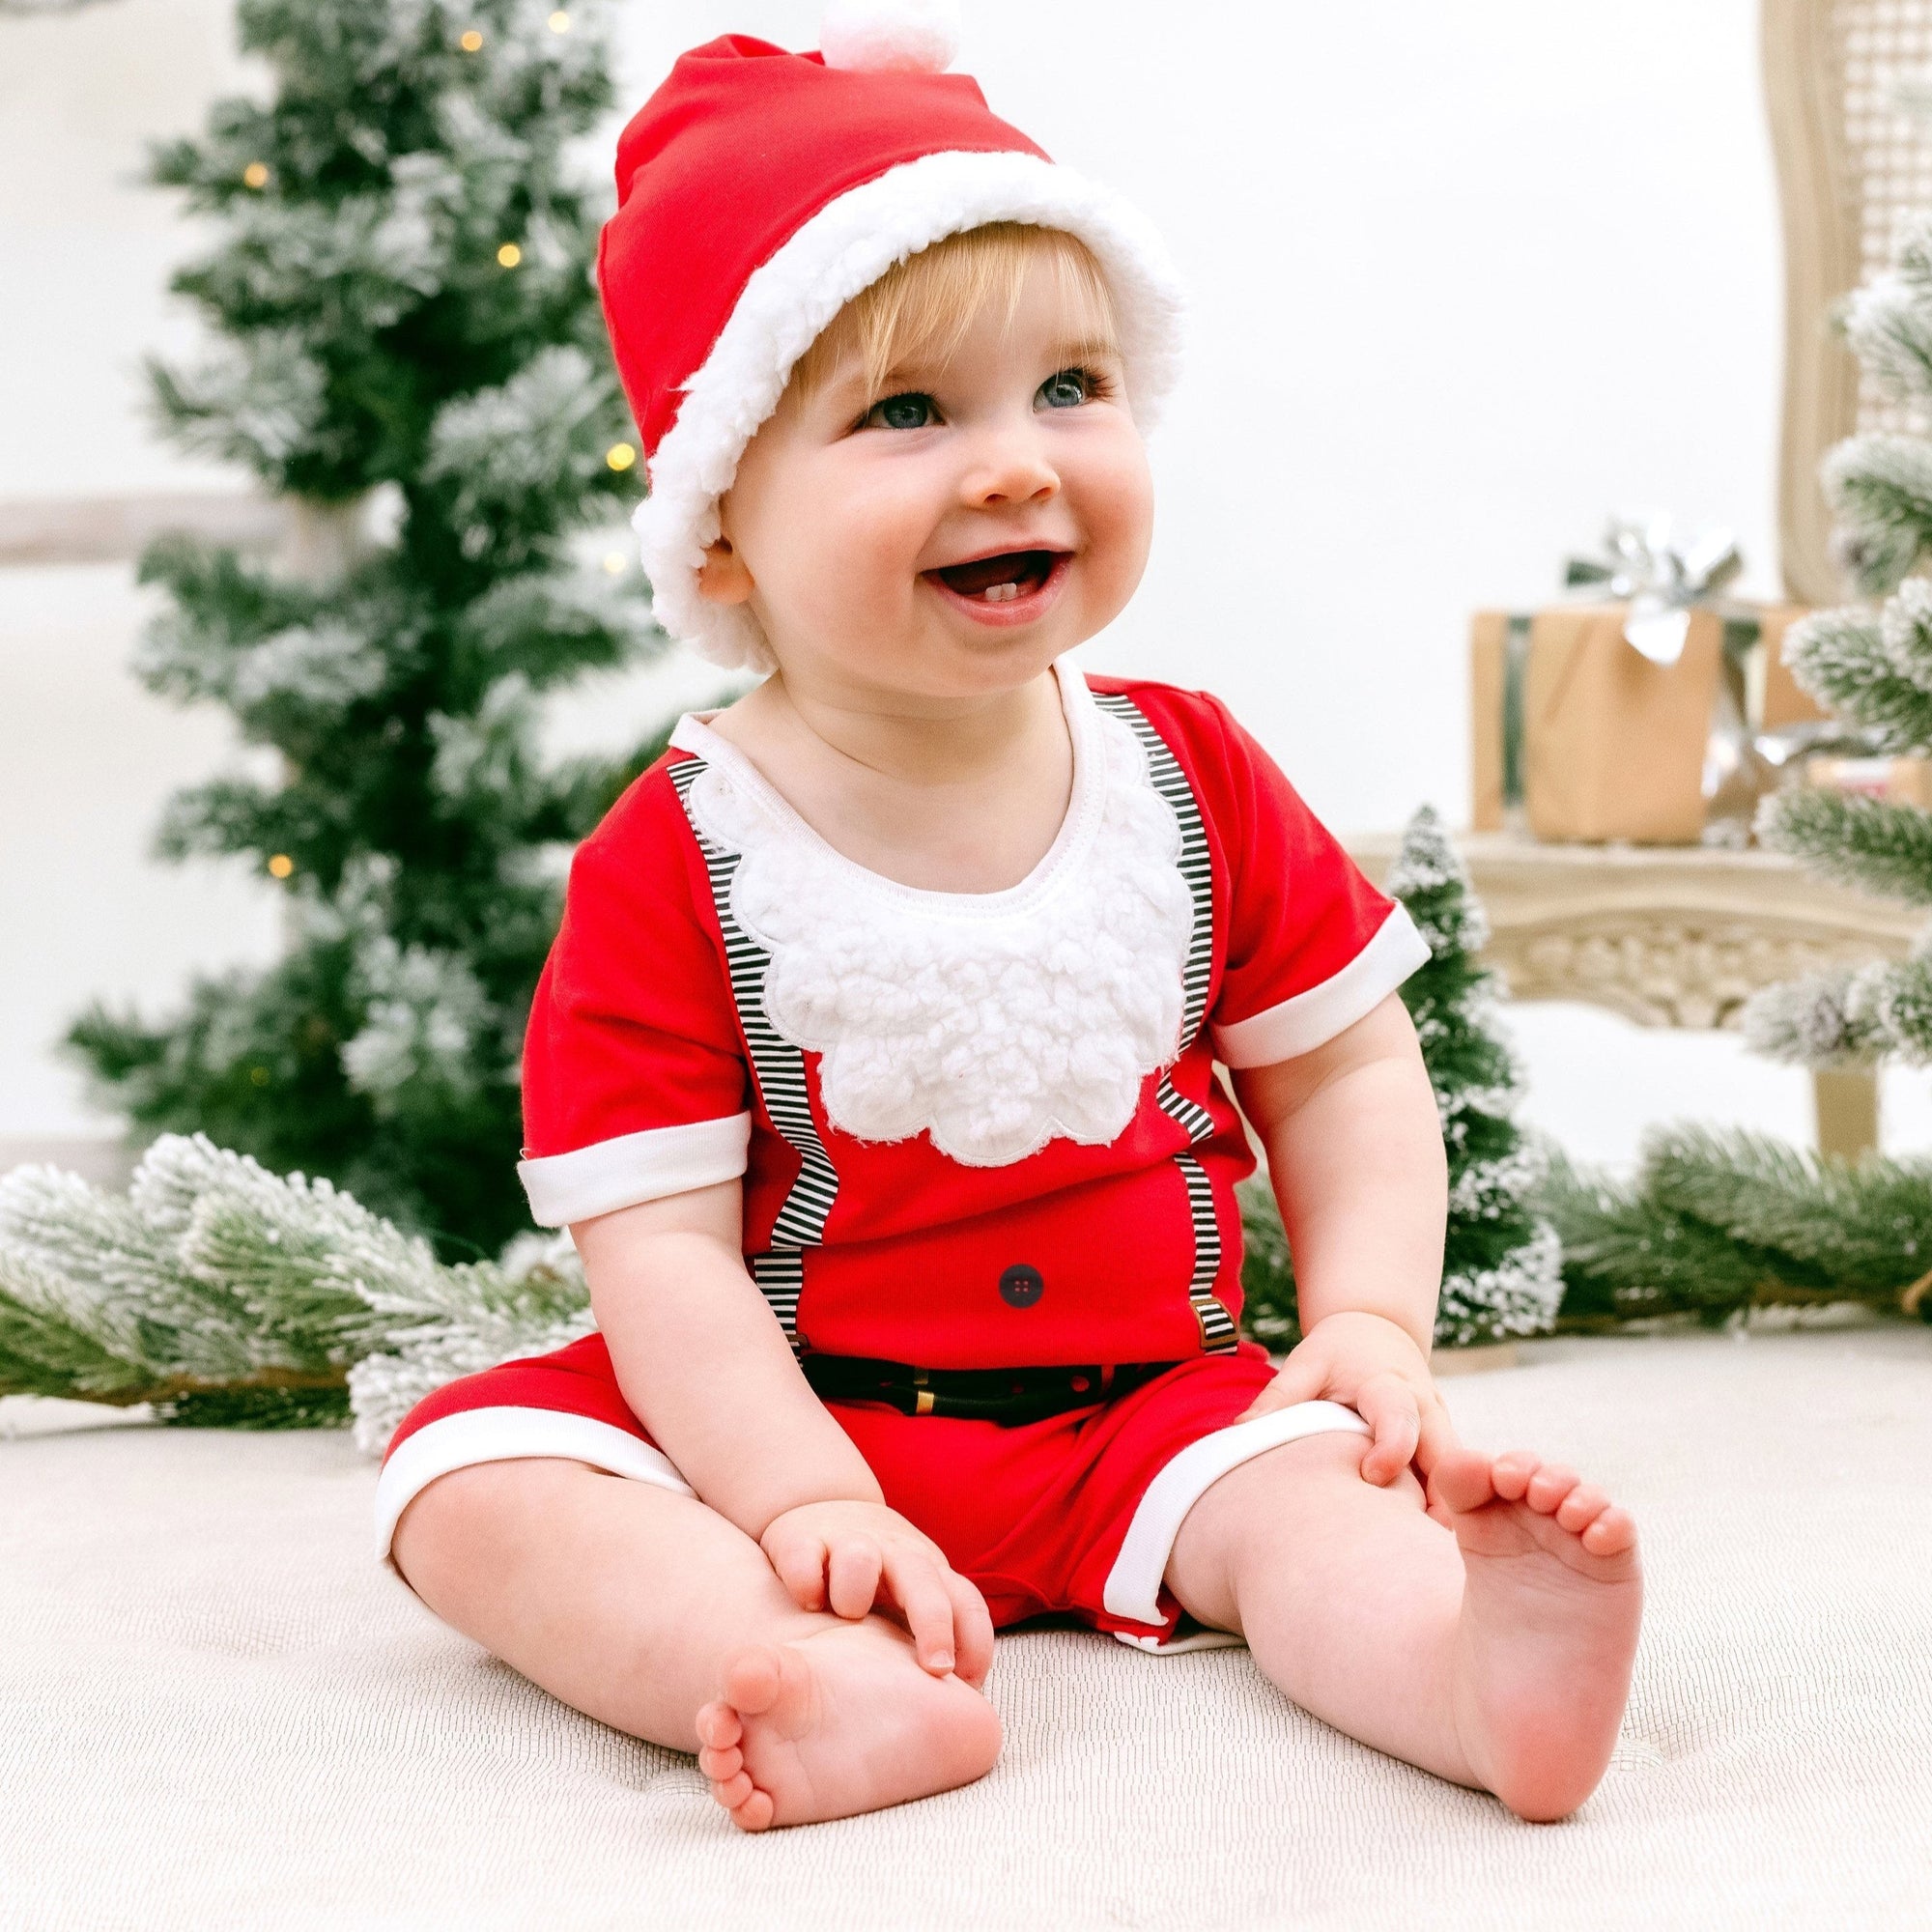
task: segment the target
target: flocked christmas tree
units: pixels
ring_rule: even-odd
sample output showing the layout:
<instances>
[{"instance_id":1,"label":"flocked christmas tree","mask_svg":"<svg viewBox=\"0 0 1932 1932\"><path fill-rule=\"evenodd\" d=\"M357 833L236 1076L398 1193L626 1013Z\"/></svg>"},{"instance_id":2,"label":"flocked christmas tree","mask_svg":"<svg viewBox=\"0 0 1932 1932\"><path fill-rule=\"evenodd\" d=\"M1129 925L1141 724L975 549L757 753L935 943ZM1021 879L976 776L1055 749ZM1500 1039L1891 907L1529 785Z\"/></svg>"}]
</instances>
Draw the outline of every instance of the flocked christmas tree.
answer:
<instances>
[{"instance_id":1,"label":"flocked christmas tree","mask_svg":"<svg viewBox=\"0 0 1932 1932\"><path fill-rule=\"evenodd\" d=\"M294 543L276 566L177 538L151 549L141 574L168 597L137 666L151 689L182 701L221 703L271 764L179 794L158 834L164 855L243 854L287 895L285 955L270 970L202 980L178 1016L159 1024L96 1009L74 1026L71 1042L140 1134L175 1128L354 1189L360 1201L461 1253L492 1252L526 1222L510 1171L518 1141L517 1060L526 1008L555 923L566 853L648 755L546 763L538 740L545 696L583 672L630 664L657 642L646 592L617 526L638 487L627 418L604 343L591 274L601 200L565 167L565 149L612 99L594 1L240 0L240 40L270 76L267 97L218 102L202 136L158 150L152 174L213 222L217 245L174 279L212 326L215 348L202 362L153 371L160 417L181 446L241 464L288 503Z\"/></svg>"},{"instance_id":2,"label":"flocked christmas tree","mask_svg":"<svg viewBox=\"0 0 1932 1932\"><path fill-rule=\"evenodd\" d=\"M1932 753L1932 582L1921 573L1932 556L1932 436L1883 432L1854 437L1833 450L1825 468L1825 487L1837 520L1835 550L1856 588L1886 603L1817 612L1787 635L1785 657L1800 682L1848 723L1865 728L1872 750L1887 753ZM1894 1057L1918 1065L1932 1061L1932 958L1923 945L1906 962L1847 969L1801 980L1757 996L1747 1012L1747 1032L1761 1051L1816 1067ZM1767 801L1758 827L1760 839L1837 880L1932 907L1932 815L1910 804L1819 789L1792 788ZM1906 242L1894 270L1858 291L1848 307L1845 333L1868 375L1922 422L1932 411L1932 223Z\"/></svg>"},{"instance_id":3,"label":"flocked christmas tree","mask_svg":"<svg viewBox=\"0 0 1932 1932\"><path fill-rule=\"evenodd\" d=\"M1827 1160L1756 1134L1690 1128L1653 1134L1637 1175L1626 1184L1558 1170L1548 1198L1566 1248L1565 1325L1586 1326L1663 1314L1727 1321L1750 1307L1857 1301L1932 1318L1932 1160ZM1828 457L1823 482L1838 522L1834 547L1855 587L1875 601L1813 614L1791 628L1783 649L1797 679L1880 753L1932 753L1932 222L1906 240L1893 270L1857 292L1845 310L1845 334L1866 372L1921 429L1854 436ZM1922 938L1906 961L1838 969L1768 989L1748 1002L1744 1024L1752 1045L1773 1058L1820 1069L1932 1063L1932 942ZM1794 785L1765 801L1757 825L1759 839L1838 881L1932 907L1932 814L1902 802Z\"/></svg>"},{"instance_id":4,"label":"flocked christmas tree","mask_svg":"<svg viewBox=\"0 0 1932 1932\"><path fill-rule=\"evenodd\" d=\"M1514 1122L1520 1081L1512 1051L1494 1027L1494 977L1477 961L1488 928L1464 869L1434 810L1425 806L1410 821L1384 889L1408 909L1432 954L1402 987L1434 1086L1449 1162L1449 1213L1435 1338L1439 1345L1463 1346L1548 1329L1560 1295L1560 1252L1554 1232L1535 1207L1546 1157ZM1270 1348L1286 1348L1298 1338L1291 1257L1271 1193L1260 1179L1245 1186L1242 1205L1249 1251L1244 1272L1248 1327Z\"/></svg>"}]
</instances>

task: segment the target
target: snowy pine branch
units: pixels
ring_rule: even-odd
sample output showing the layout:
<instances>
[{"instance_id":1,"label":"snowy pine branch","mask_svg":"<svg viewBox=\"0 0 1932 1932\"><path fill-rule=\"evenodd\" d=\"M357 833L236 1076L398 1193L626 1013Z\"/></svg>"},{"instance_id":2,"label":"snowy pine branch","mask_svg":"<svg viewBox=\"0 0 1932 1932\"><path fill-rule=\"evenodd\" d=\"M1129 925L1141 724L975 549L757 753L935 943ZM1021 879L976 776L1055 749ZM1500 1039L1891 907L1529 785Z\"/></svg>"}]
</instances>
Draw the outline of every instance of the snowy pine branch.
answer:
<instances>
[{"instance_id":1,"label":"snowy pine branch","mask_svg":"<svg viewBox=\"0 0 1932 1932\"><path fill-rule=\"evenodd\" d=\"M1887 594L1918 563L1932 538L1932 447L1917 437L1875 432L1846 440L1827 456L1820 474L1837 524L1833 544L1839 560L1864 593Z\"/></svg>"},{"instance_id":2,"label":"snowy pine branch","mask_svg":"<svg viewBox=\"0 0 1932 1932\"><path fill-rule=\"evenodd\" d=\"M1495 1264L1465 1273L1446 1272L1442 1281L1436 1313L1435 1339L1438 1345L1466 1346L1514 1337L1548 1333L1555 1323L1563 1295L1562 1245L1552 1225L1539 1219L1528 1240Z\"/></svg>"},{"instance_id":3,"label":"snowy pine branch","mask_svg":"<svg viewBox=\"0 0 1932 1932\"><path fill-rule=\"evenodd\" d=\"M1932 744L1932 655L1927 652L1920 596L1893 611L1918 581L1908 583L1882 615L1858 608L1814 612L1793 624L1784 642L1784 659L1802 687L1828 708L1851 723L1883 732L1887 747L1898 753Z\"/></svg>"},{"instance_id":4,"label":"snowy pine branch","mask_svg":"<svg viewBox=\"0 0 1932 1932\"><path fill-rule=\"evenodd\" d=\"M1932 399L1932 282L1927 275L1927 253L1932 238L1922 226L1907 242L1897 269L1854 291L1845 303L1841 320L1846 341L1868 376L1884 393L1906 402Z\"/></svg>"},{"instance_id":5,"label":"snowy pine branch","mask_svg":"<svg viewBox=\"0 0 1932 1932\"><path fill-rule=\"evenodd\" d=\"M541 556L540 543L559 528L554 507L611 483L605 450L623 434L625 418L614 378L573 346L543 350L508 383L448 403L434 422L423 481L447 493L448 513L464 556L475 562L488 556L501 566L523 565Z\"/></svg>"},{"instance_id":6,"label":"snowy pine branch","mask_svg":"<svg viewBox=\"0 0 1932 1932\"><path fill-rule=\"evenodd\" d=\"M482 1056L477 1049L491 1030L494 1017L488 996L469 962L459 954L419 946L403 947L384 932L356 951L355 977L367 1015L363 1028L341 1047L341 1061L352 1089L369 1096L379 1117L394 1118L413 1112L434 1117L471 1097L501 1061L500 1051Z\"/></svg>"},{"instance_id":7,"label":"snowy pine branch","mask_svg":"<svg viewBox=\"0 0 1932 1932\"><path fill-rule=\"evenodd\" d=\"M1771 849L1791 855L1829 878L1910 903L1932 905L1932 815L1910 806L1819 789L1795 788L1769 796L1759 810L1755 827L1760 841Z\"/></svg>"},{"instance_id":8,"label":"snowy pine branch","mask_svg":"<svg viewBox=\"0 0 1932 1932\"><path fill-rule=\"evenodd\" d=\"M1895 1314L1932 1263L1932 1162L1867 1157L1857 1164L1827 1160L1746 1132L1680 1129L1650 1137L1637 1177L1621 1184L1555 1163L1544 1198L1563 1241L1566 1286L1563 1325L1589 1328L1647 1317L1679 1316L1720 1321L1753 1306L1802 1306L1856 1299ZM1921 1318L1932 1319L1932 1297L1913 1304Z\"/></svg>"},{"instance_id":9,"label":"snowy pine branch","mask_svg":"<svg viewBox=\"0 0 1932 1932\"><path fill-rule=\"evenodd\" d=\"M26 1167L0 1179L0 1390L117 1403L155 1402L170 1407L213 1397L354 1385L360 1438L379 1451L405 1407L440 1382L519 1354L554 1349L590 1330L586 1290L566 1239L531 1236L512 1245L500 1262L445 1266L421 1238L408 1236L326 1181L277 1176L199 1137L163 1136L146 1154L126 1197L109 1196L58 1170Z\"/></svg>"},{"instance_id":10,"label":"snowy pine branch","mask_svg":"<svg viewBox=\"0 0 1932 1932\"><path fill-rule=\"evenodd\" d=\"M1751 995L1744 1007L1742 1020L1746 1041L1752 1051L1773 1060L1823 1070L1867 1065L1880 1053L1883 1044L1854 988L1859 968L1842 968L1766 987Z\"/></svg>"},{"instance_id":11,"label":"snowy pine branch","mask_svg":"<svg viewBox=\"0 0 1932 1932\"><path fill-rule=\"evenodd\" d=\"M617 668L662 641L647 598L633 571L627 580L567 566L520 574L494 586L464 611L458 634L466 681L483 686L496 677L516 674L538 692L588 669Z\"/></svg>"},{"instance_id":12,"label":"snowy pine branch","mask_svg":"<svg viewBox=\"0 0 1932 1932\"><path fill-rule=\"evenodd\" d=\"M178 446L191 453L243 464L273 486L289 482L298 458L308 468L319 458L336 466L351 458L351 447L342 429L331 421L328 374L298 330L260 329L241 340L222 343L192 364L149 363L157 419Z\"/></svg>"}]
</instances>

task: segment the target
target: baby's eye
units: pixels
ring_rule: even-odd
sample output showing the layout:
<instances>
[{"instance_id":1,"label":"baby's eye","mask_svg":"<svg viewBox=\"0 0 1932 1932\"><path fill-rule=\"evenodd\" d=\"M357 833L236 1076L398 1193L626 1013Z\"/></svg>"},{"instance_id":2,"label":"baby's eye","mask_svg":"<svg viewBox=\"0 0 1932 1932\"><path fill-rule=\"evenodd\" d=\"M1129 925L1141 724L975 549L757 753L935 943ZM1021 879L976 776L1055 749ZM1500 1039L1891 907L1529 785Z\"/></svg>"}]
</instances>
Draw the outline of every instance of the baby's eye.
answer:
<instances>
[{"instance_id":1,"label":"baby's eye","mask_svg":"<svg viewBox=\"0 0 1932 1932\"><path fill-rule=\"evenodd\" d=\"M1037 401L1046 409L1076 408L1092 399L1097 392L1096 381L1089 371L1079 368L1068 368L1056 373L1041 384L1037 394Z\"/></svg>"},{"instance_id":2,"label":"baby's eye","mask_svg":"<svg viewBox=\"0 0 1932 1932\"><path fill-rule=\"evenodd\" d=\"M906 392L884 399L872 406L864 419L863 427L895 430L916 430L938 422L938 412L933 398L922 392Z\"/></svg>"}]
</instances>

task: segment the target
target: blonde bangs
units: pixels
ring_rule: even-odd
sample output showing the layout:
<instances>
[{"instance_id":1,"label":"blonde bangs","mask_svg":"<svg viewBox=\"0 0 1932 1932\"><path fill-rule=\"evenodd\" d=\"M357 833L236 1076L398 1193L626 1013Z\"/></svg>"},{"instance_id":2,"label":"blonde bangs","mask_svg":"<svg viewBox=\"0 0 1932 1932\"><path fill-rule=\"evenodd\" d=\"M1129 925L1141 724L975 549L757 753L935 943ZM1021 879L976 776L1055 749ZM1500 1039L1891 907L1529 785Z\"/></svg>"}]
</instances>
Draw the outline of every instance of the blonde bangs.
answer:
<instances>
[{"instance_id":1,"label":"blonde bangs","mask_svg":"<svg viewBox=\"0 0 1932 1932\"><path fill-rule=\"evenodd\" d=\"M1082 241L1063 230L1017 222L994 222L948 237L898 263L846 304L798 361L787 387L808 396L850 357L863 364L867 393L876 396L895 370L916 359L946 362L956 350L977 317L991 306L1010 328L1031 270L1037 261L1050 264L1073 338L1112 344L1119 340L1113 301L1097 260Z\"/></svg>"}]
</instances>

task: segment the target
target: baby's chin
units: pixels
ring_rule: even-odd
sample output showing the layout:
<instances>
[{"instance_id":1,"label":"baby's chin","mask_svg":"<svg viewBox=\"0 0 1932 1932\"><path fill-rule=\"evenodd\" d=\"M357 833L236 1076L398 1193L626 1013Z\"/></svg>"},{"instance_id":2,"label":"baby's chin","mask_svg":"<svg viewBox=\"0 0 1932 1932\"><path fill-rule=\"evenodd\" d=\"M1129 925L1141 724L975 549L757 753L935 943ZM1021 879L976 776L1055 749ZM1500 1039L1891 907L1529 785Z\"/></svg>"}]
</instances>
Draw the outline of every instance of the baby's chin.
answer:
<instances>
[{"instance_id":1,"label":"baby's chin","mask_svg":"<svg viewBox=\"0 0 1932 1932\"><path fill-rule=\"evenodd\" d=\"M1064 606L1037 622L1008 628L980 625L916 596L890 619L882 615L861 628L849 622L812 637L778 635L773 652L789 676L810 675L910 696L938 698L984 696L1026 686L1100 626L1081 627L1076 611Z\"/></svg>"}]
</instances>

